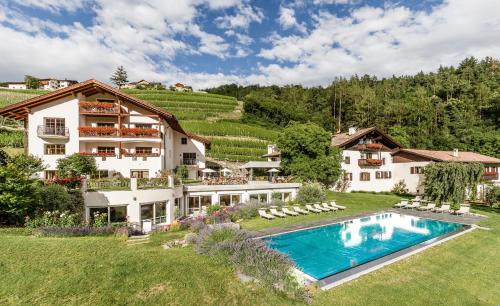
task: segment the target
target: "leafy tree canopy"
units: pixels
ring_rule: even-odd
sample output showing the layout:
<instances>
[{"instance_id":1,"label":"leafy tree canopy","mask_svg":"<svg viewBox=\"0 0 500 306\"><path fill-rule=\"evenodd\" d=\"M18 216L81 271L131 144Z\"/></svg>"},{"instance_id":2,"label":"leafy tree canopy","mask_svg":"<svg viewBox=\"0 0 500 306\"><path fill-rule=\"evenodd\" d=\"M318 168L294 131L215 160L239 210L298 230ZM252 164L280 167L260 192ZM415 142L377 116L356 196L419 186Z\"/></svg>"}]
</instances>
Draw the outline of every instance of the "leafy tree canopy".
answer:
<instances>
[{"instance_id":1,"label":"leafy tree canopy","mask_svg":"<svg viewBox=\"0 0 500 306\"><path fill-rule=\"evenodd\" d=\"M59 159L57 162L57 173L59 177L68 177L88 175L95 173L97 170L95 159L91 156L76 153L65 158Z\"/></svg>"},{"instance_id":2,"label":"leafy tree canopy","mask_svg":"<svg viewBox=\"0 0 500 306\"><path fill-rule=\"evenodd\" d=\"M25 75L25 77L24 79L27 89L36 89L40 87L39 79L30 75Z\"/></svg>"},{"instance_id":3,"label":"leafy tree canopy","mask_svg":"<svg viewBox=\"0 0 500 306\"><path fill-rule=\"evenodd\" d=\"M304 181L316 181L326 185L331 185L336 182L341 172L340 165L341 159L340 150L331 146L331 134L315 124L301 124L293 123L286 127L279 136L277 143L278 147L281 152L281 166L284 171Z\"/></svg>"},{"instance_id":4,"label":"leafy tree canopy","mask_svg":"<svg viewBox=\"0 0 500 306\"><path fill-rule=\"evenodd\" d=\"M0 166L5 166L7 163L9 158L8 154L4 151L0 149Z\"/></svg>"},{"instance_id":5,"label":"leafy tree canopy","mask_svg":"<svg viewBox=\"0 0 500 306\"><path fill-rule=\"evenodd\" d=\"M426 166L424 170L425 176L424 186L426 195L439 203L444 202L449 202L454 203L455 207L460 205L464 201L467 192L470 192L471 198L474 198L477 192L477 186L481 179L484 168L482 164L478 163L442 162L444 163L432 163Z\"/></svg>"},{"instance_id":6,"label":"leafy tree canopy","mask_svg":"<svg viewBox=\"0 0 500 306\"><path fill-rule=\"evenodd\" d=\"M119 66L114 73L110 78L111 82L120 88L124 85L128 83L128 78L127 73L124 67L123 66Z\"/></svg>"}]
</instances>

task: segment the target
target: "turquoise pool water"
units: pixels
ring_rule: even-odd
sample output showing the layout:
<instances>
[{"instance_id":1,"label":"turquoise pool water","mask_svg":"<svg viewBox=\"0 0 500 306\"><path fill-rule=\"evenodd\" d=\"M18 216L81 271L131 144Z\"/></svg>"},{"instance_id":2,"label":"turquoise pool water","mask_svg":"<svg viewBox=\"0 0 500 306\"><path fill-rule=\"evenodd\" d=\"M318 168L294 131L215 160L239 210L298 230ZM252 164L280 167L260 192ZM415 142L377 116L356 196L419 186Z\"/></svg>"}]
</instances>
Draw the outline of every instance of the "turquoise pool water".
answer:
<instances>
[{"instance_id":1,"label":"turquoise pool water","mask_svg":"<svg viewBox=\"0 0 500 306\"><path fill-rule=\"evenodd\" d=\"M289 256L300 270L318 280L409 247L440 236L463 228L461 224L451 223L441 221L426 219L394 213L384 213L363 218L355 219L340 223L267 237L263 238L270 247Z\"/></svg>"}]
</instances>

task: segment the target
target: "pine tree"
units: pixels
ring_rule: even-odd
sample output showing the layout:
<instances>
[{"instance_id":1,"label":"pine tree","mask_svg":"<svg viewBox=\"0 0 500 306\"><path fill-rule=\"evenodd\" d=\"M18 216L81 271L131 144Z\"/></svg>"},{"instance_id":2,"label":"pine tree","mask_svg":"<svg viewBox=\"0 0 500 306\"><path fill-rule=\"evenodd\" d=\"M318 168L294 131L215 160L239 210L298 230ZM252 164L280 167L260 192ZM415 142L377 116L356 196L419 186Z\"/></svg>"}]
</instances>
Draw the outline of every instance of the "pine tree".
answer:
<instances>
[{"instance_id":1,"label":"pine tree","mask_svg":"<svg viewBox=\"0 0 500 306\"><path fill-rule=\"evenodd\" d=\"M128 83L127 73L123 66L118 66L114 74L112 75L110 79L112 83L113 83L120 88L127 83Z\"/></svg>"}]
</instances>

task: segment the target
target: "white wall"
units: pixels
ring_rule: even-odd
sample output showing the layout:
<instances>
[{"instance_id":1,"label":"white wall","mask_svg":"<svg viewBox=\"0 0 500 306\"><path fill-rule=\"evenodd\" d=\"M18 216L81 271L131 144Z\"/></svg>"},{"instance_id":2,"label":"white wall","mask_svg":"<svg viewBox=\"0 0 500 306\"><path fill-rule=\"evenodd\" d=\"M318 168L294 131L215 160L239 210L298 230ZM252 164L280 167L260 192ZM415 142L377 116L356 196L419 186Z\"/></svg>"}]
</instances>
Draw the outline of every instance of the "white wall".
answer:
<instances>
[{"instance_id":1,"label":"white wall","mask_svg":"<svg viewBox=\"0 0 500 306\"><path fill-rule=\"evenodd\" d=\"M26 84L8 84L8 88L11 89L27 89Z\"/></svg>"},{"instance_id":2,"label":"white wall","mask_svg":"<svg viewBox=\"0 0 500 306\"><path fill-rule=\"evenodd\" d=\"M183 153L196 153L197 164L193 166L188 166L190 179L196 179L198 169L204 169L206 164L205 153L205 145L201 142L190 138L178 132L174 131L173 134L173 144L174 150L173 159L174 167L181 165L181 161L183 157ZM181 138L187 138L187 144L181 144Z\"/></svg>"},{"instance_id":3,"label":"white wall","mask_svg":"<svg viewBox=\"0 0 500 306\"><path fill-rule=\"evenodd\" d=\"M423 174L411 174L410 167L424 167L430 163L429 161L422 161L418 162L394 163L394 176L395 184L402 180L404 181L410 193L416 193L421 194L425 191L423 185L425 177Z\"/></svg>"},{"instance_id":4,"label":"white wall","mask_svg":"<svg viewBox=\"0 0 500 306\"><path fill-rule=\"evenodd\" d=\"M352 180L349 185L347 191L390 191L394 186L394 178L395 174L393 170L392 157L390 152L381 152L381 158L385 158L385 165L378 166L362 167L358 166L358 159L361 159L361 152L352 150L344 150L342 154L344 159L346 156L350 157L350 164L346 164L342 162L341 166L343 170L352 174ZM392 171L392 179L376 179L375 171ZM370 181L360 181L360 172L366 172L370 173Z\"/></svg>"}]
</instances>

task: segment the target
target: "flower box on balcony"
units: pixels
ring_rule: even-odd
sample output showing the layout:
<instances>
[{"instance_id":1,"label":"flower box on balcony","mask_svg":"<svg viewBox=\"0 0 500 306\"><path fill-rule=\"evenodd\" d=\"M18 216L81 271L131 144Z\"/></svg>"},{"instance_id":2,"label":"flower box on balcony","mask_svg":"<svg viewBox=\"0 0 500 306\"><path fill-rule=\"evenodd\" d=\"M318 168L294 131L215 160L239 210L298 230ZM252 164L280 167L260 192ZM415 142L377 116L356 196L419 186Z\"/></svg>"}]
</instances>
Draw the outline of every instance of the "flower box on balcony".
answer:
<instances>
[{"instance_id":1,"label":"flower box on balcony","mask_svg":"<svg viewBox=\"0 0 500 306\"><path fill-rule=\"evenodd\" d=\"M382 144L376 143L369 143L371 144L366 144L366 148L369 149L380 149L382 148Z\"/></svg>"},{"instance_id":2,"label":"flower box on balcony","mask_svg":"<svg viewBox=\"0 0 500 306\"><path fill-rule=\"evenodd\" d=\"M124 152L123 155L129 157L158 157L159 155L159 153L136 153Z\"/></svg>"},{"instance_id":3,"label":"flower box on balcony","mask_svg":"<svg viewBox=\"0 0 500 306\"><path fill-rule=\"evenodd\" d=\"M372 165L382 165L382 162L384 162L380 159L375 159L369 158L367 159L366 160L367 164Z\"/></svg>"},{"instance_id":4,"label":"flower box on balcony","mask_svg":"<svg viewBox=\"0 0 500 306\"><path fill-rule=\"evenodd\" d=\"M83 101L79 103L80 107L85 108L93 109L95 108L106 109L111 109L115 107L116 106L114 103L104 102L91 102Z\"/></svg>"},{"instance_id":5,"label":"flower box on balcony","mask_svg":"<svg viewBox=\"0 0 500 306\"><path fill-rule=\"evenodd\" d=\"M122 128L121 131L121 135L124 136L136 137L151 136L158 136L159 132L157 129L151 128Z\"/></svg>"},{"instance_id":6,"label":"flower box on balcony","mask_svg":"<svg viewBox=\"0 0 500 306\"><path fill-rule=\"evenodd\" d=\"M79 127L79 131L81 136L111 136L116 135L117 131L117 129L113 127Z\"/></svg>"},{"instance_id":7,"label":"flower box on balcony","mask_svg":"<svg viewBox=\"0 0 500 306\"><path fill-rule=\"evenodd\" d=\"M483 172L483 175L486 176L492 176L497 175L498 172L492 171L487 171Z\"/></svg>"},{"instance_id":8,"label":"flower box on balcony","mask_svg":"<svg viewBox=\"0 0 500 306\"><path fill-rule=\"evenodd\" d=\"M111 157L116 156L116 153L112 152L80 152L80 154L85 155L93 156L104 157Z\"/></svg>"}]
</instances>

